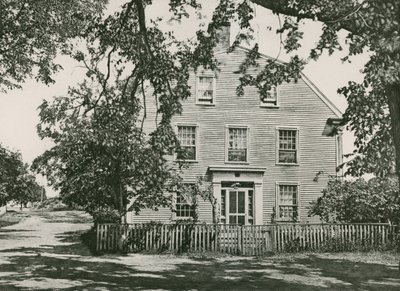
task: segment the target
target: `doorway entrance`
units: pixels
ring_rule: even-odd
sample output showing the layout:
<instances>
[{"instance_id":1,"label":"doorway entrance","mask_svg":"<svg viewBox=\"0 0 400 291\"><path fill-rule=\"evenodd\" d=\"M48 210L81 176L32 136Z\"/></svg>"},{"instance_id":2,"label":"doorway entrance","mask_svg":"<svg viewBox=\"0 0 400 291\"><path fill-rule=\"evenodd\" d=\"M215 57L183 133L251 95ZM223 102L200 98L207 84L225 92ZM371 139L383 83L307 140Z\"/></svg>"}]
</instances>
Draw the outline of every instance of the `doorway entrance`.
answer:
<instances>
[{"instance_id":1,"label":"doorway entrance","mask_svg":"<svg viewBox=\"0 0 400 291\"><path fill-rule=\"evenodd\" d=\"M247 225L252 225L254 222L254 188L250 188L246 187L245 188L237 187L223 187L221 190L221 222L226 224Z\"/></svg>"}]
</instances>

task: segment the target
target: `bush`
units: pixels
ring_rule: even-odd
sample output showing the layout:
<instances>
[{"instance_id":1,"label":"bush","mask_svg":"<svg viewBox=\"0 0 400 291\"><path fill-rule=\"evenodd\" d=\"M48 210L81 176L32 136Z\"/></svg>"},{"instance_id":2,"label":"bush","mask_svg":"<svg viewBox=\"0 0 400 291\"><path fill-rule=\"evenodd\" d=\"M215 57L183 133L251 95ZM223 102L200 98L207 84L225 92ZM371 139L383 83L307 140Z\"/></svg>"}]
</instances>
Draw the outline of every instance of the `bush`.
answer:
<instances>
[{"instance_id":1,"label":"bush","mask_svg":"<svg viewBox=\"0 0 400 291\"><path fill-rule=\"evenodd\" d=\"M354 181L346 181L335 179L329 181L327 187L322 191L323 195L310 205L309 215L319 215L322 221L329 222L368 223L388 223L398 224L400 221L400 198L398 194L399 186L397 179L393 178L374 178L368 181L361 178Z\"/></svg>"},{"instance_id":2,"label":"bush","mask_svg":"<svg viewBox=\"0 0 400 291\"><path fill-rule=\"evenodd\" d=\"M95 210L94 210L92 214L95 224L100 223L120 223L120 217L118 211L114 209L108 208L99 208Z\"/></svg>"},{"instance_id":3,"label":"bush","mask_svg":"<svg viewBox=\"0 0 400 291\"><path fill-rule=\"evenodd\" d=\"M62 200L60 197L51 197L53 198L49 198L42 202L36 207L39 209L44 209L52 211L59 211L72 210L71 207L67 206Z\"/></svg>"}]
</instances>

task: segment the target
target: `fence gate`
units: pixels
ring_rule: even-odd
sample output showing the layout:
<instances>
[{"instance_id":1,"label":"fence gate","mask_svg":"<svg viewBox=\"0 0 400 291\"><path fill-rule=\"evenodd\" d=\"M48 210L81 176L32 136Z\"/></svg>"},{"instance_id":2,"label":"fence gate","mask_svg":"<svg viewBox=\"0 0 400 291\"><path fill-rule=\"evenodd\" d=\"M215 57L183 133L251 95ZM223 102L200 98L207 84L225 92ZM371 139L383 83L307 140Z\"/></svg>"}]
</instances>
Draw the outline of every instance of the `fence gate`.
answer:
<instances>
[{"instance_id":1,"label":"fence gate","mask_svg":"<svg viewBox=\"0 0 400 291\"><path fill-rule=\"evenodd\" d=\"M219 237L219 241L220 251L226 253L241 255L260 255L264 254L273 250L272 239L272 231L270 227L265 225L250 226L230 225L221 225Z\"/></svg>"}]
</instances>

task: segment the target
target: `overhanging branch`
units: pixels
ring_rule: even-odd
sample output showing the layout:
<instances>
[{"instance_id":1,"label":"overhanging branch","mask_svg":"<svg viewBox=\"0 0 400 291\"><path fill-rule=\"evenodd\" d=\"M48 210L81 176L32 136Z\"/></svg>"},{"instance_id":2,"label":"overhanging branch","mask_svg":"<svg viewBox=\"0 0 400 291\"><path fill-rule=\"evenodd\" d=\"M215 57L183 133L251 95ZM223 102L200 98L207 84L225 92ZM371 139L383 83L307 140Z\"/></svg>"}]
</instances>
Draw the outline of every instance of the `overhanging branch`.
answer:
<instances>
[{"instance_id":1,"label":"overhanging branch","mask_svg":"<svg viewBox=\"0 0 400 291\"><path fill-rule=\"evenodd\" d=\"M254 3L263 7L271 10L276 13L284 14L290 16L297 17L301 19L308 19L317 20L326 24L333 23L338 23L340 28L356 34L359 32L359 28L354 21L348 21L347 18L349 14L353 11L359 11L362 4L358 3L354 3L354 1L348 1L348 5L344 5L337 13L333 13L330 9L323 9L319 12L314 13L310 11L301 12L293 7L290 6L289 0L250 0ZM332 0L332 4L337 1Z\"/></svg>"}]
</instances>

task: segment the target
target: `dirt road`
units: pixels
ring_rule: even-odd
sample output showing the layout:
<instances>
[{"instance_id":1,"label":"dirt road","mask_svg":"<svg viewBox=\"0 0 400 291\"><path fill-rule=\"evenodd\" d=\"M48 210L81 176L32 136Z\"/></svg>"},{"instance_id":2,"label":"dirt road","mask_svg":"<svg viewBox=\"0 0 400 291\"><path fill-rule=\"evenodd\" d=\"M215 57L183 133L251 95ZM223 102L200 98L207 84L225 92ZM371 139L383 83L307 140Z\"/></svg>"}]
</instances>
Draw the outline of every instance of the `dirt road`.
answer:
<instances>
[{"instance_id":1,"label":"dirt road","mask_svg":"<svg viewBox=\"0 0 400 291\"><path fill-rule=\"evenodd\" d=\"M260 259L252 258L218 256L214 258L201 256L193 257L180 256L131 254L126 256L114 255L92 256L88 249L80 241L80 235L91 227L90 217L80 212L64 211L62 212L31 212L26 215L25 219L16 225L0 228L0 290L183 290L400 290L400 274L398 267L399 254L374 253L370 254L296 254L282 255Z\"/></svg>"}]
</instances>

